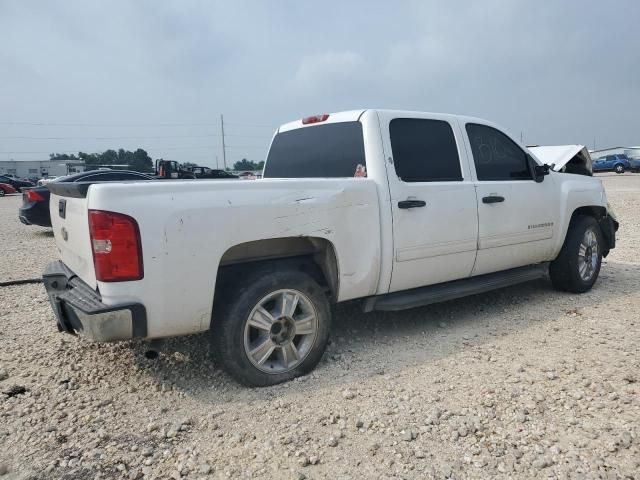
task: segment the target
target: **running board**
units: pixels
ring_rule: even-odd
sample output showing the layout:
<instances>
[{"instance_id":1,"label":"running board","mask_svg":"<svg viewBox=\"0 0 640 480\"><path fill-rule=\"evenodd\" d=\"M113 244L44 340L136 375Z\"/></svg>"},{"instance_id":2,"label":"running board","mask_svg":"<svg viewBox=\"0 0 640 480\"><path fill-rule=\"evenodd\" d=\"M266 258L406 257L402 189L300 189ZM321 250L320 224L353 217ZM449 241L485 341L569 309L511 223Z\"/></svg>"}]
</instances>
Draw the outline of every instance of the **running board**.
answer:
<instances>
[{"instance_id":1,"label":"running board","mask_svg":"<svg viewBox=\"0 0 640 480\"><path fill-rule=\"evenodd\" d=\"M364 311L369 312L374 310L385 311L395 311L413 308L446 301L481 293L529 281L548 277L548 262L536 265L518 268L434 285L367 298L362 305Z\"/></svg>"}]
</instances>

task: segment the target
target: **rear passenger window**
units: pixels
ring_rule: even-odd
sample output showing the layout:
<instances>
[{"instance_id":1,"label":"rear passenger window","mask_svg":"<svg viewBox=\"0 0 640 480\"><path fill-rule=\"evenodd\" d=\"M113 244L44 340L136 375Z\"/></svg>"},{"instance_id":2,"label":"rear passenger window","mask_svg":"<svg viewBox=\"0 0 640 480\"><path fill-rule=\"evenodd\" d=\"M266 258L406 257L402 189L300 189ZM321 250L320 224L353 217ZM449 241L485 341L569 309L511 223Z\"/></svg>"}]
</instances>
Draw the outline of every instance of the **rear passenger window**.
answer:
<instances>
[{"instance_id":1,"label":"rear passenger window","mask_svg":"<svg viewBox=\"0 0 640 480\"><path fill-rule=\"evenodd\" d=\"M484 125L468 123L466 129L470 143L476 169L477 176L479 181L522 180L532 180L526 153L519 146L503 133L494 128Z\"/></svg>"},{"instance_id":2,"label":"rear passenger window","mask_svg":"<svg viewBox=\"0 0 640 480\"><path fill-rule=\"evenodd\" d=\"M462 176L459 156L453 131L449 123L439 120L399 118L391 121L389 126L392 151L396 173L402 181L408 182L462 181Z\"/></svg>"},{"instance_id":3,"label":"rear passenger window","mask_svg":"<svg viewBox=\"0 0 640 480\"><path fill-rule=\"evenodd\" d=\"M365 171L366 167L362 126L359 122L343 122L331 124L318 125L290 130L276 135L269 151L264 173L264 178L321 178L354 177L357 171Z\"/></svg>"}]
</instances>

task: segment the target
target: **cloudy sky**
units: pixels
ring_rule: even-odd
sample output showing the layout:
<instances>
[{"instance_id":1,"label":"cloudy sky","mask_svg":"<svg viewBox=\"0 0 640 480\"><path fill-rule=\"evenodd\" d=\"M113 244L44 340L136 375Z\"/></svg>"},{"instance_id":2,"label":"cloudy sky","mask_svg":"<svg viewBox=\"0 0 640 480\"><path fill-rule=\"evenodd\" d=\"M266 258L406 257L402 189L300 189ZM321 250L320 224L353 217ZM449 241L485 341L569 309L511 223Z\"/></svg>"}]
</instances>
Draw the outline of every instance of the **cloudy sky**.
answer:
<instances>
[{"instance_id":1,"label":"cloudy sky","mask_svg":"<svg viewBox=\"0 0 640 480\"><path fill-rule=\"evenodd\" d=\"M222 163L219 118L224 113L228 163L244 158L263 160L273 130L282 123L311 114L366 107L394 108L467 114L494 120L529 144L579 143L598 147L640 144L640 1L561 0L550 2L520 0L444 1L225 1L41 1L1 0L0 5L0 159L47 159L49 152L101 151L110 148L144 148L153 156L212 165Z\"/></svg>"}]
</instances>

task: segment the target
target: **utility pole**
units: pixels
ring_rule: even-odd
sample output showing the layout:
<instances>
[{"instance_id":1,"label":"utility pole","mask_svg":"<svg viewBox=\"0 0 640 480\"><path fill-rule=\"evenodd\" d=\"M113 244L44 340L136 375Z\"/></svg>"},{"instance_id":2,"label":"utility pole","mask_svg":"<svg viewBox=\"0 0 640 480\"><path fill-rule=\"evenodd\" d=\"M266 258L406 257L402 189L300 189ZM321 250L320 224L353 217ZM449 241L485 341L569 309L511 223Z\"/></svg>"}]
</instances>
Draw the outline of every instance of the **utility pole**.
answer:
<instances>
[{"instance_id":1,"label":"utility pole","mask_svg":"<svg viewBox=\"0 0 640 480\"><path fill-rule=\"evenodd\" d=\"M226 160L226 151L225 144L224 123L223 116L222 114L220 115L221 119L221 131L222 145L223 161L223 165L225 171L227 167Z\"/></svg>"}]
</instances>

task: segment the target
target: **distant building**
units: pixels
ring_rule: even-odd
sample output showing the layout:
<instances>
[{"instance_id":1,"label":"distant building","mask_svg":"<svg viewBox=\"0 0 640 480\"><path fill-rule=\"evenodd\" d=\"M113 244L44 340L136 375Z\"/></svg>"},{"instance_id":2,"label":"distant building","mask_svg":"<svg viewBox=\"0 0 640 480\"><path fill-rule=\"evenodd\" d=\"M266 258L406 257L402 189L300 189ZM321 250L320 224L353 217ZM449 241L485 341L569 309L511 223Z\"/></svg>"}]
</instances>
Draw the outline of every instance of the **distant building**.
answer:
<instances>
[{"instance_id":1,"label":"distant building","mask_svg":"<svg viewBox=\"0 0 640 480\"><path fill-rule=\"evenodd\" d=\"M615 147L604 149L594 150L590 150L590 156L594 159L600 158L609 155L624 154L631 158L640 158L640 146L635 147Z\"/></svg>"},{"instance_id":2,"label":"distant building","mask_svg":"<svg viewBox=\"0 0 640 480\"><path fill-rule=\"evenodd\" d=\"M21 178L39 178L47 176L61 176L84 171L85 167L84 162L71 160L21 161L9 160L11 161L0 161L0 174L12 174Z\"/></svg>"}]
</instances>

